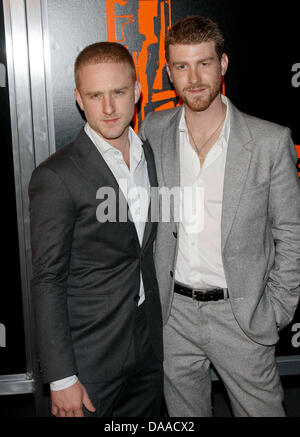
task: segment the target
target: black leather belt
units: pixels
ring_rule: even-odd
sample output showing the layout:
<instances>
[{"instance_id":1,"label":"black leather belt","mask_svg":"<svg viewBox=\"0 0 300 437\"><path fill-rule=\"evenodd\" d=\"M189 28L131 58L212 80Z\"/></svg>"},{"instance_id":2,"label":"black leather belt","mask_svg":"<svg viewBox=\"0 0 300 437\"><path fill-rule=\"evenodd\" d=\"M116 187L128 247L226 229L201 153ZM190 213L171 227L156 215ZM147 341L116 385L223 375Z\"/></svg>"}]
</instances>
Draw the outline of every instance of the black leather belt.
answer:
<instances>
[{"instance_id":1,"label":"black leather belt","mask_svg":"<svg viewBox=\"0 0 300 437\"><path fill-rule=\"evenodd\" d=\"M206 302L204 301L217 301L222 299L227 298L227 289L220 289L222 288L204 290L194 289L187 287L181 285L177 283L175 283L174 288L174 292L191 298L194 300Z\"/></svg>"}]
</instances>

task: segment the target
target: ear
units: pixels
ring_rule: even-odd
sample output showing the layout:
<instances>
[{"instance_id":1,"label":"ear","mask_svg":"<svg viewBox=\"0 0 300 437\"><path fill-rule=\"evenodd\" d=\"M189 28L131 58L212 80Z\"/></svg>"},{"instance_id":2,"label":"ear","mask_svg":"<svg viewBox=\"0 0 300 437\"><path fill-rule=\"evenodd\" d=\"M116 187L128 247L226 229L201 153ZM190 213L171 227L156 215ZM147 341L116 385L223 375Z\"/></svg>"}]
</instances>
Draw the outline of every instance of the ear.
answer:
<instances>
[{"instance_id":1,"label":"ear","mask_svg":"<svg viewBox=\"0 0 300 437\"><path fill-rule=\"evenodd\" d=\"M221 59L221 72L223 77L226 73L228 66L229 61L228 57L226 53L223 53Z\"/></svg>"},{"instance_id":2,"label":"ear","mask_svg":"<svg viewBox=\"0 0 300 437\"><path fill-rule=\"evenodd\" d=\"M134 86L134 94L135 98L134 102L135 104L139 101L141 93L141 84L137 79Z\"/></svg>"},{"instance_id":3,"label":"ear","mask_svg":"<svg viewBox=\"0 0 300 437\"><path fill-rule=\"evenodd\" d=\"M75 98L81 110L84 111L84 107L80 94L79 90L76 88L75 87L74 94Z\"/></svg>"},{"instance_id":4,"label":"ear","mask_svg":"<svg viewBox=\"0 0 300 437\"><path fill-rule=\"evenodd\" d=\"M166 63L166 68L169 78L171 82L172 84L173 82L171 72L170 67L168 63Z\"/></svg>"}]
</instances>

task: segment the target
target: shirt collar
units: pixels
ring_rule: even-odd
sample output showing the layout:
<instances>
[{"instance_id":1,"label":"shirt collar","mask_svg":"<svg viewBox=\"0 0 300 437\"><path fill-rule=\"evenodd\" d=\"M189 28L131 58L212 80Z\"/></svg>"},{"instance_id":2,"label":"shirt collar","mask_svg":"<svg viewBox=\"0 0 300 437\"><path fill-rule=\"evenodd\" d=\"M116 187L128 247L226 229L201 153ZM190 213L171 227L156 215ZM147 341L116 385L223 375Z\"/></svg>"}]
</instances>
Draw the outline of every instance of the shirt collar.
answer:
<instances>
[{"instance_id":1,"label":"shirt collar","mask_svg":"<svg viewBox=\"0 0 300 437\"><path fill-rule=\"evenodd\" d=\"M221 96L222 102L226 105L227 109L226 110L226 114L224 122L221 133L220 132L219 141L222 137L224 139L223 143L224 147L228 145L230 130L230 105L228 104L228 100L226 96L222 95ZM185 118L185 109L183 105L183 107L182 114L180 120L179 126L179 130L182 132L186 132L187 134L187 128Z\"/></svg>"},{"instance_id":2,"label":"shirt collar","mask_svg":"<svg viewBox=\"0 0 300 437\"><path fill-rule=\"evenodd\" d=\"M129 131L128 133L130 145L130 151L131 155L136 161L140 161L144 155L143 143L141 139L140 138L131 127L129 127Z\"/></svg>"},{"instance_id":3,"label":"shirt collar","mask_svg":"<svg viewBox=\"0 0 300 437\"><path fill-rule=\"evenodd\" d=\"M116 151L116 148L111 145L102 137L86 122L84 129L86 133L92 141L102 156L107 153ZM128 135L130 147L130 157L137 161L140 161L144 153L142 145L143 144L141 140L131 127L129 127Z\"/></svg>"}]
</instances>

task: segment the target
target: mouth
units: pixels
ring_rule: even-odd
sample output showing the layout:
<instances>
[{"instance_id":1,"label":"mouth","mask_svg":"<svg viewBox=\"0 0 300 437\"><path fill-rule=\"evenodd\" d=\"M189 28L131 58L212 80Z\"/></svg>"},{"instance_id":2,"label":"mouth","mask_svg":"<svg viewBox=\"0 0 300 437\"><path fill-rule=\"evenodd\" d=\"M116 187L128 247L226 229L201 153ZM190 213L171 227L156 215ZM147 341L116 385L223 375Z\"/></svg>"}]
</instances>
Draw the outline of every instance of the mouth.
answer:
<instances>
[{"instance_id":1,"label":"mouth","mask_svg":"<svg viewBox=\"0 0 300 437\"><path fill-rule=\"evenodd\" d=\"M195 88L189 88L185 91L188 92L190 94L195 95L200 94L204 92L206 88L202 87L199 87Z\"/></svg>"},{"instance_id":2,"label":"mouth","mask_svg":"<svg viewBox=\"0 0 300 437\"><path fill-rule=\"evenodd\" d=\"M103 122L105 124L108 126L111 126L117 123L120 120L117 118L113 118L111 119L104 119Z\"/></svg>"}]
</instances>

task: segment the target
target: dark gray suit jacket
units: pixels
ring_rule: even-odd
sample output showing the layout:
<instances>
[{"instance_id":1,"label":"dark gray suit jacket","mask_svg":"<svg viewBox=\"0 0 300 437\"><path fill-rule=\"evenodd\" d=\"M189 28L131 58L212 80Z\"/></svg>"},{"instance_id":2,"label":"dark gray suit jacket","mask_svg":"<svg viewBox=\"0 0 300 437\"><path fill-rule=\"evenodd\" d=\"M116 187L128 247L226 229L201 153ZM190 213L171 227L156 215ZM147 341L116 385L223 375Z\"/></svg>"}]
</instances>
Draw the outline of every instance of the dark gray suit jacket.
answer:
<instances>
[{"instance_id":1,"label":"dark gray suit jacket","mask_svg":"<svg viewBox=\"0 0 300 437\"><path fill-rule=\"evenodd\" d=\"M132 335L140 285L140 271L144 282L146 312L153 349L158 358L162 360L162 330L161 309L153 258L153 244L156 234L157 223L146 222L142 247L141 248L133 221L100 223L95 216L100 202L95 195L100 187L109 186L115 190L118 207L119 187L111 171L85 132L81 131L74 141L60 149L34 170L29 186L32 259L33 264L32 293L35 312L39 355L44 382L50 382L78 373L82 382L99 382L111 379L118 375L123 365ZM149 145L145 142L144 149L151 186L157 186L153 154Z\"/></svg>"}]
</instances>

